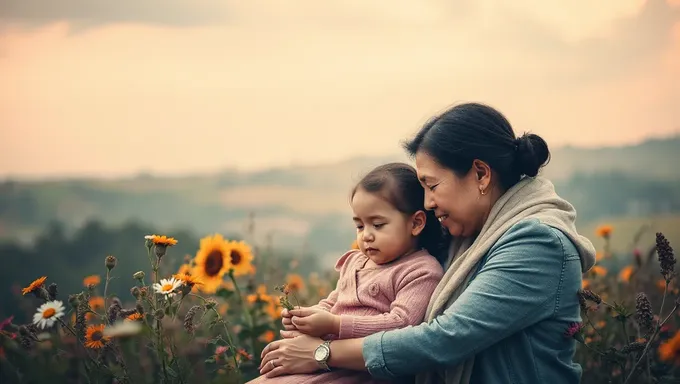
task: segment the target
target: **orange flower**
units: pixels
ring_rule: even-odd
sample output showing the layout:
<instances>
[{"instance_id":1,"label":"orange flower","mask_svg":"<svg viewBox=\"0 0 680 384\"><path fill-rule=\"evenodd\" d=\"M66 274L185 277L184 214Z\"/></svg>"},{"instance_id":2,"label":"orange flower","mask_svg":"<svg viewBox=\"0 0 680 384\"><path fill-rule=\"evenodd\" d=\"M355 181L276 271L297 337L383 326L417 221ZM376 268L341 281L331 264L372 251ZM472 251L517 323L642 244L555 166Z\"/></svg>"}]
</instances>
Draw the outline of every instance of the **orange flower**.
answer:
<instances>
[{"instance_id":1,"label":"orange flower","mask_svg":"<svg viewBox=\"0 0 680 384\"><path fill-rule=\"evenodd\" d=\"M586 279L583 279L582 282L582 289L586 290L590 288L590 280Z\"/></svg>"},{"instance_id":2,"label":"orange flower","mask_svg":"<svg viewBox=\"0 0 680 384\"><path fill-rule=\"evenodd\" d=\"M613 231L613 227L610 225L600 225L596 230L596 232L597 236L605 238L609 238L611 234Z\"/></svg>"},{"instance_id":3,"label":"orange flower","mask_svg":"<svg viewBox=\"0 0 680 384\"><path fill-rule=\"evenodd\" d=\"M85 277L83 280L83 284L86 288L87 287L90 285L95 285L95 286L100 284L101 280L99 275L92 275Z\"/></svg>"},{"instance_id":4,"label":"orange flower","mask_svg":"<svg viewBox=\"0 0 680 384\"><path fill-rule=\"evenodd\" d=\"M104 308L105 302L104 298L99 296L96 296L89 299L89 304L90 308L94 311Z\"/></svg>"},{"instance_id":5,"label":"orange flower","mask_svg":"<svg viewBox=\"0 0 680 384\"><path fill-rule=\"evenodd\" d=\"M606 276L607 274L607 269L601 266L596 266L593 266L591 270L591 273L596 276Z\"/></svg>"},{"instance_id":6,"label":"orange flower","mask_svg":"<svg viewBox=\"0 0 680 384\"><path fill-rule=\"evenodd\" d=\"M677 331L673 337L660 345L658 349L659 356L661 360L666 361L673 361L677 364L680 364L680 331Z\"/></svg>"},{"instance_id":7,"label":"orange flower","mask_svg":"<svg viewBox=\"0 0 680 384\"><path fill-rule=\"evenodd\" d=\"M300 275L294 274L290 274L287 278L287 287L290 291L295 292L299 292L305 289L305 285L303 278Z\"/></svg>"},{"instance_id":8,"label":"orange flower","mask_svg":"<svg viewBox=\"0 0 680 384\"><path fill-rule=\"evenodd\" d=\"M140 313L135 312L135 313L129 315L124 319L127 321L135 321L142 320L142 316L143 317Z\"/></svg>"},{"instance_id":9,"label":"orange flower","mask_svg":"<svg viewBox=\"0 0 680 384\"><path fill-rule=\"evenodd\" d=\"M604 256L603 252L597 251L596 254L596 261L598 261L602 260Z\"/></svg>"},{"instance_id":10,"label":"orange flower","mask_svg":"<svg viewBox=\"0 0 680 384\"><path fill-rule=\"evenodd\" d=\"M360 248L356 239L351 243L351 248L349 249L356 250L360 249Z\"/></svg>"},{"instance_id":11,"label":"orange flower","mask_svg":"<svg viewBox=\"0 0 680 384\"><path fill-rule=\"evenodd\" d=\"M197 278L188 273L178 273L171 276L177 280L181 280L183 281L185 285L187 285L191 287L198 284L199 285L203 283Z\"/></svg>"},{"instance_id":12,"label":"orange flower","mask_svg":"<svg viewBox=\"0 0 680 384\"><path fill-rule=\"evenodd\" d=\"M265 342L265 343L269 343L275 339L275 334L272 330L268 330L262 334L259 338L259 340Z\"/></svg>"},{"instance_id":13,"label":"orange flower","mask_svg":"<svg viewBox=\"0 0 680 384\"><path fill-rule=\"evenodd\" d=\"M620 271L619 275L619 279L624 282L628 283L634 271L634 267L632 266L626 266Z\"/></svg>"},{"instance_id":14,"label":"orange flower","mask_svg":"<svg viewBox=\"0 0 680 384\"><path fill-rule=\"evenodd\" d=\"M168 237L164 235L153 235L151 239L151 240L155 245L172 246L176 245L178 241L172 237Z\"/></svg>"},{"instance_id":15,"label":"orange flower","mask_svg":"<svg viewBox=\"0 0 680 384\"><path fill-rule=\"evenodd\" d=\"M84 343L86 347L94 349L101 349L110 338L103 336L104 324L99 325L92 325L88 327L86 332L85 339Z\"/></svg>"},{"instance_id":16,"label":"orange flower","mask_svg":"<svg viewBox=\"0 0 680 384\"><path fill-rule=\"evenodd\" d=\"M27 287L22 289L22 295L25 295L34 291L43 286L45 282L47 277L43 276L35 280Z\"/></svg>"}]
</instances>

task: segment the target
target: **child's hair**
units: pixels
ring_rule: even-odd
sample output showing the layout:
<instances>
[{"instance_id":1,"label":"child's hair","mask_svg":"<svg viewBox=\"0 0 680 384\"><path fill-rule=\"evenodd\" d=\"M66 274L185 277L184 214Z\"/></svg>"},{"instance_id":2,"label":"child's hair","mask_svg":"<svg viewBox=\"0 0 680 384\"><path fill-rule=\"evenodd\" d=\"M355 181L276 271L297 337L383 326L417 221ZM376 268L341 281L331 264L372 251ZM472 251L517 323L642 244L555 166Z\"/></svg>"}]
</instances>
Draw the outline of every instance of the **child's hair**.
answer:
<instances>
[{"instance_id":1,"label":"child's hair","mask_svg":"<svg viewBox=\"0 0 680 384\"><path fill-rule=\"evenodd\" d=\"M424 189L419 182L416 170L410 165L398 162L378 166L363 177L351 191L350 202L359 188L367 192L378 194L399 211L409 216L420 210L424 211L426 215L426 224L419 236L418 246L426 250L441 261L445 255L447 247L446 236L433 211L426 210L424 206Z\"/></svg>"}]
</instances>

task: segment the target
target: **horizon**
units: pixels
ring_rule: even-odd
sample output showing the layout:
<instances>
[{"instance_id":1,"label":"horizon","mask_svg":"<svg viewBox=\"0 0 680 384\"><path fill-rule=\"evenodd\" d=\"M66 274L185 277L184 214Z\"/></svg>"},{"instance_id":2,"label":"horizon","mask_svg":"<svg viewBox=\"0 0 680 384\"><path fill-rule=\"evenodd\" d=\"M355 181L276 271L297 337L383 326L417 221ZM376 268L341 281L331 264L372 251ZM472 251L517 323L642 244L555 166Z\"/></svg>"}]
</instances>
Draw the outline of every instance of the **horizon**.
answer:
<instances>
[{"instance_id":1,"label":"horizon","mask_svg":"<svg viewBox=\"0 0 680 384\"><path fill-rule=\"evenodd\" d=\"M216 169L197 170L178 173L151 172L141 169L135 172L116 174L107 174L103 176L99 174L58 174L36 175L0 175L0 183L9 182L29 183L97 180L108 181L125 181L140 178L165 179L178 179L190 177L198 177L215 176L225 173L234 173L245 175L278 170L288 170L296 168L306 168L330 166L363 159L388 157L387 158L407 157L404 153L393 152L384 154L368 155L355 155L333 161L328 161L266 166L251 168L240 168L227 166ZM680 140L680 129L678 132L657 136L648 136L632 143L622 143L615 145L600 145L590 146L565 144L555 147L550 147L551 154L560 150L613 150L631 148L649 143L662 142L670 140Z\"/></svg>"},{"instance_id":2,"label":"horizon","mask_svg":"<svg viewBox=\"0 0 680 384\"><path fill-rule=\"evenodd\" d=\"M541 135L551 147L591 148L630 145L652 138L680 135L680 0L604 0L598 3L521 0L509 3L498 0L432 0L427 2L346 0L321 2L305 0L282 4L263 1L203 0L190 6L178 1L147 0L149 9L127 0L94 5L80 0L66 0L58 6L45 6L41 0L0 1L0 98L0 179L118 178L141 174L170 175L213 173L232 168L245 172L333 163L363 156L398 156L400 141L412 136L430 116L455 103L481 101L499 109L510 121L518 136L527 131Z\"/></svg>"}]
</instances>

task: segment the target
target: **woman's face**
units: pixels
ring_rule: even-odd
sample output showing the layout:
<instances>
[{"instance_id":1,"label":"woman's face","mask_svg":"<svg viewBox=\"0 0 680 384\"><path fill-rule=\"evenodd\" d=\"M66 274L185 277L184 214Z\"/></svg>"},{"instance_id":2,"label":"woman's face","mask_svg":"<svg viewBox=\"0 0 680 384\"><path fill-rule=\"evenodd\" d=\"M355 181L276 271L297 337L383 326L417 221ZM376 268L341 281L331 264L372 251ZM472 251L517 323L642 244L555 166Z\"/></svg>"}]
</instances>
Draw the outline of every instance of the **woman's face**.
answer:
<instances>
[{"instance_id":1,"label":"woman's face","mask_svg":"<svg viewBox=\"0 0 680 384\"><path fill-rule=\"evenodd\" d=\"M415 157L418 176L425 190L425 208L434 211L442 226L446 228L452 236L469 236L476 235L482 228L490 209L487 189L490 177L490 169L483 162L475 161L469 172L462 177L458 177L453 171L440 165L429 155L419 151ZM482 189L486 194L481 194Z\"/></svg>"}]
</instances>

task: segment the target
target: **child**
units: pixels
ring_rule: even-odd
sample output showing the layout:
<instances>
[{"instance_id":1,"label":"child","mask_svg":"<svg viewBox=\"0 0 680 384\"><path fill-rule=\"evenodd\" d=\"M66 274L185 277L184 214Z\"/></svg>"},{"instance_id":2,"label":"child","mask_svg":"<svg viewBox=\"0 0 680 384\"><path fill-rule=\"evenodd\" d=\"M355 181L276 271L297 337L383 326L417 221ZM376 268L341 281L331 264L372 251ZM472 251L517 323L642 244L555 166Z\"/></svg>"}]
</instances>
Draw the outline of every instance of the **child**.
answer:
<instances>
[{"instance_id":1,"label":"child","mask_svg":"<svg viewBox=\"0 0 680 384\"><path fill-rule=\"evenodd\" d=\"M443 232L433 213L424 209L424 190L419 182L414 168L404 163L390 163L376 168L365 176L352 191L351 202L357 233L356 239L360 249L347 252L337 261L335 268L340 274L336 288L327 297L312 307L303 308L304 316L292 318L284 309L283 318L284 328L327 339L341 339L363 337L379 331L399 328L422 323L430 297L443 274L442 267L435 256L443 251ZM312 374L300 374L267 378L262 375L249 383L378 383L368 373L348 370L334 370Z\"/></svg>"}]
</instances>

